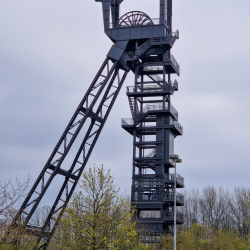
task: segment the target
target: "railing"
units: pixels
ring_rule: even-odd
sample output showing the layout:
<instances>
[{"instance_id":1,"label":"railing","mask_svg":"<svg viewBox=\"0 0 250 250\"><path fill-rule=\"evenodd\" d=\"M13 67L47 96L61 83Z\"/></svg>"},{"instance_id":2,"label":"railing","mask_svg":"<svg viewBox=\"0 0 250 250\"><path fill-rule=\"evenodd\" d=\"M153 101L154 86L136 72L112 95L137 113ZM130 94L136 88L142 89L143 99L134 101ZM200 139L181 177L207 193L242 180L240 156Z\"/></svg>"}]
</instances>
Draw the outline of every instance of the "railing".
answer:
<instances>
[{"instance_id":1,"label":"railing","mask_svg":"<svg viewBox=\"0 0 250 250\"><path fill-rule=\"evenodd\" d=\"M150 67L144 67L143 70L146 71L162 71L163 70L163 66L152 66Z\"/></svg>"},{"instance_id":2,"label":"railing","mask_svg":"<svg viewBox=\"0 0 250 250\"><path fill-rule=\"evenodd\" d=\"M157 84L153 84L149 85L143 84L145 85L139 86L139 85L135 87L133 86L127 86L127 93L142 92L152 92L168 90L171 91L176 91L174 90L178 89L178 83L176 79L173 84L171 81L169 83L161 81L163 82L163 85L161 86Z\"/></svg>"},{"instance_id":3,"label":"railing","mask_svg":"<svg viewBox=\"0 0 250 250\"><path fill-rule=\"evenodd\" d=\"M138 47L136 51L134 52L127 52L127 54L130 58L135 60L136 59L144 53L153 45L155 45L165 43L170 43L172 47L174 43L179 37L179 32L178 30L176 31L171 33L167 38L165 37L156 38L148 39L145 43ZM154 23L155 25L157 21L156 19L152 19L156 21Z\"/></svg>"},{"instance_id":4,"label":"railing","mask_svg":"<svg viewBox=\"0 0 250 250\"><path fill-rule=\"evenodd\" d=\"M126 126L130 125L128 126L134 125L134 120L130 118L125 118L121 120L123 126L124 124L125 126L128 125Z\"/></svg>"},{"instance_id":5,"label":"railing","mask_svg":"<svg viewBox=\"0 0 250 250\"><path fill-rule=\"evenodd\" d=\"M152 40L150 39L148 40L146 41L148 42L146 42L139 47L138 48L135 52L134 55L133 59L134 58L136 59L137 58L142 54L151 46L152 42Z\"/></svg>"},{"instance_id":6,"label":"railing","mask_svg":"<svg viewBox=\"0 0 250 250\"><path fill-rule=\"evenodd\" d=\"M131 126L132 125L136 125L139 119L143 118L142 117L146 112L144 113L139 113L140 115L140 117L135 117L138 118L134 120L131 118L124 118L121 120L122 126L125 125L125 126L127 125ZM174 125L177 130L182 134L183 134L183 126L177 121L171 121L169 125ZM144 126L144 128L156 127L155 125L153 126ZM178 114L179 113L175 114L178 115Z\"/></svg>"},{"instance_id":7,"label":"railing","mask_svg":"<svg viewBox=\"0 0 250 250\"><path fill-rule=\"evenodd\" d=\"M169 42L169 37L165 38L167 37L162 37L158 38L152 38L152 43L153 45L160 44L164 43Z\"/></svg>"},{"instance_id":8,"label":"railing","mask_svg":"<svg viewBox=\"0 0 250 250\"><path fill-rule=\"evenodd\" d=\"M127 98L129 99L129 103L131 111L132 117L135 118L134 115L134 114L139 112L139 110L137 102L134 101L136 100L132 97Z\"/></svg>"},{"instance_id":9,"label":"railing","mask_svg":"<svg viewBox=\"0 0 250 250\"><path fill-rule=\"evenodd\" d=\"M165 107L165 109L164 108L163 104L158 104L160 105L148 105L143 109L143 113L145 113L149 111L156 110L165 110L169 110L172 115L176 118L177 121L178 119L178 111L171 105L173 104L168 104L170 105L166 104Z\"/></svg>"},{"instance_id":10,"label":"railing","mask_svg":"<svg viewBox=\"0 0 250 250\"><path fill-rule=\"evenodd\" d=\"M149 92L162 91L164 90L164 86L160 86L157 84L153 84L155 85L145 85L141 87L137 86L137 92Z\"/></svg>"},{"instance_id":11,"label":"railing","mask_svg":"<svg viewBox=\"0 0 250 250\"><path fill-rule=\"evenodd\" d=\"M164 80L158 75L148 75L148 77L155 81L156 81L160 82Z\"/></svg>"},{"instance_id":12,"label":"railing","mask_svg":"<svg viewBox=\"0 0 250 250\"><path fill-rule=\"evenodd\" d=\"M136 88L133 86L127 86L127 93L138 92L150 92L159 91L163 91L164 88L156 84L152 85L145 85L141 87L137 86Z\"/></svg>"},{"instance_id":13,"label":"railing","mask_svg":"<svg viewBox=\"0 0 250 250\"><path fill-rule=\"evenodd\" d=\"M152 186L153 185L160 185L161 181L162 183L162 178L164 182L169 182L170 180L172 184L174 181L174 174L172 173L170 174L164 174L164 177L156 177L154 174L148 174L136 175L134 176L135 184L136 185L141 185L143 186L147 184ZM182 184L184 187L184 179L182 176L177 173L176 176L176 181L178 184Z\"/></svg>"},{"instance_id":14,"label":"railing","mask_svg":"<svg viewBox=\"0 0 250 250\"><path fill-rule=\"evenodd\" d=\"M174 181L175 177L175 175L171 173L172 174L164 174L164 179L167 180ZM181 175L177 174L176 175L176 182L178 182L183 185L184 185L184 179Z\"/></svg>"},{"instance_id":15,"label":"railing","mask_svg":"<svg viewBox=\"0 0 250 250\"><path fill-rule=\"evenodd\" d=\"M178 112L172 105L171 103L170 105L170 113L174 116L177 121L178 119Z\"/></svg>"},{"instance_id":16,"label":"railing","mask_svg":"<svg viewBox=\"0 0 250 250\"><path fill-rule=\"evenodd\" d=\"M174 31L176 32L172 32L172 37L176 37L174 38L179 39L179 30Z\"/></svg>"},{"instance_id":17,"label":"railing","mask_svg":"<svg viewBox=\"0 0 250 250\"><path fill-rule=\"evenodd\" d=\"M164 195L164 199L168 200L172 200L170 201L174 200L174 192L169 192L171 193L165 193ZM176 198L177 200L182 202L183 204L184 202L184 196L181 194L177 192L176 194Z\"/></svg>"},{"instance_id":18,"label":"railing","mask_svg":"<svg viewBox=\"0 0 250 250\"><path fill-rule=\"evenodd\" d=\"M145 179L148 181L147 179L148 179L152 180L150 179L155 178L157 177L153 174L139 174L134 176L135 178L139 178L142 179L140 178Z\"/></svg>"},{"instance_id":19,"label":"railing","mask_svg":"<svg viewBox=\"0 0 250 250\"><path fill-rule=\"evenodd\" d=\"M178 82L175 78L175 80L173 84L174 89L177 90L178 90Z\"/></svg>"},{"instance_id":20,"label":"railing","mask_svg":"<svg viewBox=\"0 0 250 250\"><path fill-rule=\"evenodd\" d=\"M163 211L163 216L162 214L163 219L172 220L174 219L174 211ZM184 220L184 217L182 213L178 212L176 214L176 219L182 221Z\"/></svg>"},{"instance_id":21,"label":"railing","mask_svg":"<svg viewBox=\"0 0 250 250\"><path fill-rule=\"evenodd\" d=\"M178 71L179 73L180 71L180 65L179 64L173 55L171 53L170 58L171 61Z\"/></svg>"},{"instance_id":22,"label":"railing","mask_svg":"<svg viewBox=\"0 0 250 250\"><path fill-rule=\"evenodd\" d=\"M178 121L174 121L174 125L177 130L182 134L183 134L183 127Z\"/></svg>"},{"instance_id":23,"label":"railing","mask_svg":"<svg viewBox=\"0 0 250 250\"><path fill-rule=\"evenodd\" d=\"M143 113L145 113L150 110L163 110L163 104L158 104L160 105L146 105L143 110ZM165 104L165 109L167 109L167 107Z\"/></svg>"},{"instance_id":24,"label":"railing","mask_svg":"<svg viewBox=\"0 0 250 250\"><path fill-rule=\"evenodd\" d=\"M155 74L156 75L148 75L148 77L155 81L162 82L163 80L161 77ZM151 71L150 68L151 67L144 67L144 69L143 67L144 71Z\"/></svg>"},{"instance_id":25,"label":"railing","mask_svg":"<svg viewBox=\"0 0 250 250\"><path fill-rule=\"evenodd\" d=\"M180 74L180 66L178 62L177 62L175 58L171 53L169 58L169 55L167 53L163 55L163 61L171 61L174 66L178 71Z\"/></svg>"},{"instance_id":26,"label":"railing","mask_svg":"<svg viewBox=\"0 0 250 250\"><path fill-rule=\"evenodd\" d=\"M158 201L162 200L162 197L160 192L154 192L146 191L142 191L140 192L139 192L138 196L138 200L149 201Z\"/></svg>"},{"instance_id":27,"label":"railing","mask_svg":"<svg viewBox=\"0 0 250 250\"><path fill-rule=\"evenodd\" d=\"M176 40L177 39L179 38L179 32L178 30L174 32L173 32L168 35L168 37L153 38L152 40L152 44L156 45L154 44L170 43L172 46Z\"/></svg>"},{"instance_id":28,"label":"railing","mask_svg":"<svg viewBox=\"0 0 250 250\"><path fill-rule=\"evenodd\" d=\"M163 193L163 196L161 191L150 190L149 188L152 187L152 183L149 183L147 187L144 183L141 183L140 188L142 188L142 186L146 189L144 190L137 191L134 193L133 200L138 200L138 201L142 200L143 201L148 200L146 201L164 200L169 202L170 201L174 201L174 194L173 192L167 193ZM180 193L176 193L176 201L177 201L183 204L184 202L184 196L181 194ZM155 185L159 185L159 183L155 183Z\"/></svg>"},{"instance_id":29,"label":"railing","mask_svg":"<svg viewBox=\"0 0 250 250\"><path fill-rule=\"evenodd\" d=\"M142 188L151 188L157 186L163 185L163 179L161 178L156 179L155 175L153 175L152 178L147 177L143 179L143 177L141 178L134 178L134 185L135 187L139 185Z\"/></svg>"},{"instance_id":30,"label":"railing","mask_svg":"<svg viewBox=\"0 0 250 250\"><path fill-rule=\"evenodd\" d=\"M163 104L159 104L157 105L146 105L143 110L142 113L146 113L147 111L158 110L163 110L163 106L164 108ZM165 104L165 109L167 109L167 107Z\"/></svg>"},{"instance_id":31,"label":"railing","mask_svg":"<svg viewBox=\"0 0 250 250\"><path fill-rule=\"evenodd\" d=\"M177 30L176 32L172 32L171 37L169 43L170 41L171 46L173 46L176 40L179 39L179 31Z\"/></svg>"}]
</instances>

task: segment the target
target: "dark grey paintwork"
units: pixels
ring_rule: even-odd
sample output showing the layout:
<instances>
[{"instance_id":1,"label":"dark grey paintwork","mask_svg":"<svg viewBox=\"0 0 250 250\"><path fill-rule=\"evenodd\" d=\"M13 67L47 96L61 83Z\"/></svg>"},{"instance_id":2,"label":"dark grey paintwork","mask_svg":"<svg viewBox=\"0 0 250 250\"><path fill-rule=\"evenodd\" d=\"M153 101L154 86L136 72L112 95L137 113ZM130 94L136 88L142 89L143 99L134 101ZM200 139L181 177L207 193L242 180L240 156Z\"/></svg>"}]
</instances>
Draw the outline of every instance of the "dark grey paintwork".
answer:
<instances>
[{"instance_id":1,"label":"dark grey paintwork","mask_svg":"<svg viewBox=\"0 0 250 250\"><path fill-rule=\"evenodd\" d=\"M133 136L133 161L132 204L136 204L136 214L140 225L147 225L146 242L157 241L157 236L166 233L170 233L173 222L173 189L174 179L169 170L173 165L169 158L170 154L174 153L174 138L184 132L178 121L178 113L171 104L170 97L178 88L178 81L171 82L171 74L180 74L180 67L170 51L175 42L179 37L179 31L172 32L172 0L160 0L160 12L158 20L152 20L146 13L135 11L127 13L120 18L119 7L123 0L95 0L102 3L104 27L105 32L110 39L114 43L101 67L83 98L45 165L18 212L11 225L12 228L22 226L27 232L31 232L38 237L36 249L47 249L49 243L59 221L70 199L115 101L126 77L130 69L135 75L135 83L133 87L128 89L127 93L132 115L132 119L122 119L122 127ZM48 189L58 176L63 176L62 185L46 219L40 227L31 224L32 218L45 194L49 192ZM153 218L144 218L143 212L154 210L160 216ZM184 179L178 175L177 182L178 189L184 187ZM82 129L85 132L80 144L75 141ZM184 205L183 198L180 194L177 198L177 205ZM177 223L183 223L183 216L178 214ZM152 174L146 174L145 169L151 170ZM145 140L147 136L153 136L153 139ZM144 154L147 150L152 150L148 155ZM65 162L72 164L65 166Z\"/></svg>"}]
</instances>

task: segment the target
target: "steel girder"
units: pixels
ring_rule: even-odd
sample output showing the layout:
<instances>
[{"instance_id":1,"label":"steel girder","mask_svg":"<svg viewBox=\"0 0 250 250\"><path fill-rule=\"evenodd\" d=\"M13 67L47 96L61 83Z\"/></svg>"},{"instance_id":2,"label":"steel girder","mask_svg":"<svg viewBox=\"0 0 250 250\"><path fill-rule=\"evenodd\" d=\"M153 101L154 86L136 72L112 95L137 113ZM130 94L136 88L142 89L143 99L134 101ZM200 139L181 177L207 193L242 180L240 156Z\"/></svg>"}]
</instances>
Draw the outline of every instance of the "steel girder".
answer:
<instances>
[{"instance_id":1,"label":"steel girder","mask_svg":"<svg viewBox=\"0 0 250 250\"><path fill-rule=\"evenodd\" d=\"M38 249L46 249L58 223L70 199L98 138L106 121L112 107L116 99L128 72L123 69L118 61L113 62L108 58L106 58L82 100L57 144L48 160L36 181L22 205L11 225L12 228L17 227L22 227L27 231L31 232L38 237ZM64 181L59 191L52 207L44 223L40 228L30 224L33 215L45 194L57 175L64 176ZM62 166L69 155L69 151L73 148L77 137L84 126L85 133L84 138L71 155L71 164L66 168Z\"/></svg>"}]
</instances>

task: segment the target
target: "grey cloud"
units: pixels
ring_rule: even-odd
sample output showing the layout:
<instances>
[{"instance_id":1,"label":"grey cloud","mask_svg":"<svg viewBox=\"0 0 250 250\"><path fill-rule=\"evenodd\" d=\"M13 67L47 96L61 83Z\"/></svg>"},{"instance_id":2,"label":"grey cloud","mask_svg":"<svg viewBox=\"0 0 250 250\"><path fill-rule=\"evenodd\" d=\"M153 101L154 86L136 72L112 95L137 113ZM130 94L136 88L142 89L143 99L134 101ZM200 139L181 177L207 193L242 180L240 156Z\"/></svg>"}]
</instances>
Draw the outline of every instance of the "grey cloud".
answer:
<instances>
[{"instance_id":1,"label":"grey cloud","mask_svg":"<svg viewBox=\"0 0 250 250\"><path fill-rule=\"evenodd\" d=\"M1 179L8 178L14 179L16 174L24 179L30 171L32 184L38 175L81 99L103 61L112 43L104 34L102 20L101 5L93 1L68 1L64 0L40 1L23 0L18 2L10 0L0 2L1 13L0 18L0 119L1 123L0 140L0 161ZM172 102L179 112L179 121L184 127L184 136L176 139L175 150L183 159L183 163L178 166L178 172L185 177L187 187L196 186L201 187L208 184L229 187L240 185L247 185L250 172L248 165L249 137L249 85L248 66L250 62L250 33L249 0L241 0L237 2L217 0L207 1L174 0L173 27L180 30L180 37L173 49L173 54L181 65L181 76L179 80L179 90L172 98ZM132 153L132 137L120 128L120 119L130 117L125 85L133 85L134 77L130 74L124 85L90 159L87 167L93 164L103 164L111 169L116 178L116 183L130 192ZM157 18L158 1L139 1L125 0L122 7L123 12L130 10L130 3L136 5L143 2L142 10Z\"/></svg>"}]
</instances>

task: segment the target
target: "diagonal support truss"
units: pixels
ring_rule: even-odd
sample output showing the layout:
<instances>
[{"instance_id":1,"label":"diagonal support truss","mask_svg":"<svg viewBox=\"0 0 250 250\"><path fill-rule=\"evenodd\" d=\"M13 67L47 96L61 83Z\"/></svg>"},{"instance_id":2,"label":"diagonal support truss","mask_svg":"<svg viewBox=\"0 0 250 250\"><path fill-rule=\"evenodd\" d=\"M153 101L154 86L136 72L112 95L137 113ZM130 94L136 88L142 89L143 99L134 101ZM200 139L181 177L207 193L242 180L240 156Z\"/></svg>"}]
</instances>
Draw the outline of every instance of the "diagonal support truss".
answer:
<instances>
[{"instance_id":1,"label":"diagonal support truss","mask_svg":"<svg viewBox=\"0 0 250 250\"><path fill-rule=\"evenodd\" d=\"M63 213L70 199L98 138L125 79L129 71L124 70L118 61L113 61L107 57L101 67L79 105L61 137L48 160L13 221L11 227L20 226L31 232L38 237L38 249L47 249L48 244ZM52 207L45 220L42 226L38 227L32 224L32 217L38 206L48 190L48 189L58 175L62 176L64 180ZM76 140L81 130L84 135L82 141Z\"/></svg>"}]
</instances>

